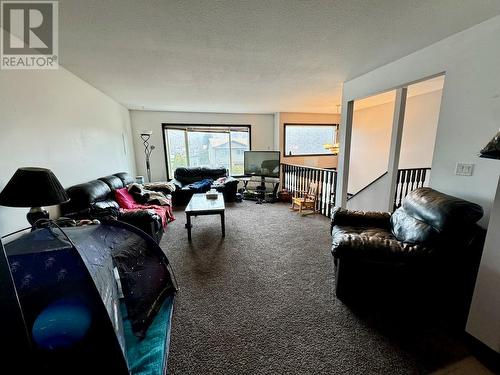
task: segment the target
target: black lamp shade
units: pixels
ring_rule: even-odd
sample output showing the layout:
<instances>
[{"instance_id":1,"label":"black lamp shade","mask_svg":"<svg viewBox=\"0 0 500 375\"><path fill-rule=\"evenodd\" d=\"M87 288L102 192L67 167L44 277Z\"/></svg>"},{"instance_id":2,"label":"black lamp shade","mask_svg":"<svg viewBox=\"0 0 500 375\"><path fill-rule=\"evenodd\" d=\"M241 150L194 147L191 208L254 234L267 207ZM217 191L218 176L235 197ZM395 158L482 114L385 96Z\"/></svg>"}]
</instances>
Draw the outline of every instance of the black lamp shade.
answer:
<instances>
[{"instance_id":1,"label":"black lamp shade","mask_svg":"<svg viewBox=\"0 0 500 375\"><path fill-rule=\"evenodd\" d=\"M18 169L0 194L0 205L12 207L38 207L56 205L69 201L69 197L67 196L66 192L56 177L51 170L43 168L26 167Z\"/></svg>"}]
</instances>

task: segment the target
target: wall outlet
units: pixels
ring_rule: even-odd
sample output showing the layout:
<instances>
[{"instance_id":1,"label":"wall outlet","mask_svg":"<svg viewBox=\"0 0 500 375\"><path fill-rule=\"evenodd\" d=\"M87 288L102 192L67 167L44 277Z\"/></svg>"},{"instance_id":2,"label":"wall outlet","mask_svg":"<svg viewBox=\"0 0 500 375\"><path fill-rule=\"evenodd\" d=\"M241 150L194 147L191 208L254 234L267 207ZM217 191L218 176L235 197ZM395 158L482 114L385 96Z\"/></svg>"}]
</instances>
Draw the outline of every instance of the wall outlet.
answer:
<instances>
[{"instance_id":1,"label":"wall outlet","mask_svg":"<svg viewBox=\"0 0 500 375\"><path fill-rule=\"evenodd\" d=\"M464 163L458 162L456 165L455 174L461 176L472 176L473 174L474 164L468 163Z\"/></svg>"}]
</instances>

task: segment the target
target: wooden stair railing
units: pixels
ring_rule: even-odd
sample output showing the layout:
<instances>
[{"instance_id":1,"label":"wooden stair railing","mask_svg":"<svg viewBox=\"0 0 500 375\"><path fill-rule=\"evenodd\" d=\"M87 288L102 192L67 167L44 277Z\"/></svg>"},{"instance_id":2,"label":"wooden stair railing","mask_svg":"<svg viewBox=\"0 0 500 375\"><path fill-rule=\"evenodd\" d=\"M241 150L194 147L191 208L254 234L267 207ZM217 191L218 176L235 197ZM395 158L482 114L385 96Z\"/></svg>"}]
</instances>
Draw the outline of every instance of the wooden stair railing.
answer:
<instances>
[{"instance_id":1,"label":"wooden stair railing","mask_svg":"<svg viewBox=\"0 0 500 375\"><path fill-rule=\"evenodd\" d=\"M394 210L400 207L404 198L412 191L420 187L426 186L428 175L431 168L427 167L415 168L399 169L398 172L396 186L396 190L394 198ZM347 199L350 200L367 189L387 174L387 171L354 194L348 193Z\"/></svg>"},{"instance_id":2,"label":"wooden stair railing","mask_svg":"<svg viewBox=\"0 0 500 375\"><path fill-rule=\"evenodd\" d=\"M318 183L317 211L330 218L335 202L337 175L337 171L333 169L318 168L299 165L282 163L283 183L284 188L293 194L299 191L303 191L307 190L310 183L314 181ZM394 209L400 207L404 198L412 191L420 187L427 186L430 168L424 167L422 168L413 168L399 169L398 171L394 201ZM368 188L387 174L386 172L354 194L348 194L348 201Z\"/></svg>"},{"instance_id":3,"label":"wooden stair railing","mask_svg":"<svg viewBox=\"0 0 500 375\"><path fill-rule=\"evenodd\" d=\"M282 163L283 183L284 188L288 190L292 195L297 192L307 190L311 182L318 183L316 206L316 211L330 218L335 202L335 197L337 178L337 171L334 169L330 169L311 167L292 164L288 164Z\"/></svg>"}]
</instances>

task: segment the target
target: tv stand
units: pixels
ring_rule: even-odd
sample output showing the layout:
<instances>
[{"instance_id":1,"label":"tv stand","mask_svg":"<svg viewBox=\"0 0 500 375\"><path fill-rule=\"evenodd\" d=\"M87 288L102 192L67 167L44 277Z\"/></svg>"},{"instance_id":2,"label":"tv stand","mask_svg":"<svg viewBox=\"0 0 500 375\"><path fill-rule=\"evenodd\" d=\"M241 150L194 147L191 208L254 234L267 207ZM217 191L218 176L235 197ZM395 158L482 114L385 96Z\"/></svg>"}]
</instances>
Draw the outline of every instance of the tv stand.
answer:
<instances>
[{"instance_id":1,"label":"tv stand","mask_svg":"<svg viewBox=\"0 0 500 375\"><path fill-rule=\"evenodd\" d=\"M265 184L266 182L266 178L263 176L261 176L261 183L260 187L265 190L266 186Z\"/></svg>"},{"instance_id":2,"label":"tv stand","mask_svg":"<svg viewBox=\"0 0 500 375\"><path fill-rule=\"evenodd\" d=\"M277 194L279 186L279 178L267 178L263 176L260 176L261 178L260 184L253 189L248 187L248 181L249 183L252 177L245 177L240 180L244 182L243 198L247 200L257 200L256 204L269 203L274 203L277 199ZM273 185L272 190L268 191L266 183Z\"/></svg>"},{"instance_id":3,"label":"tv stand","mask_svg":"<svg viewBox=\"0 0 500 375\"><path fill-rule=\"evenodd\" d=\"M257 204L267 203L266 198L266 184L265 186L266 180L264 176L261 176L261 185L257 187L256 191L257 193Z\"/></svg>"}]
</instances>

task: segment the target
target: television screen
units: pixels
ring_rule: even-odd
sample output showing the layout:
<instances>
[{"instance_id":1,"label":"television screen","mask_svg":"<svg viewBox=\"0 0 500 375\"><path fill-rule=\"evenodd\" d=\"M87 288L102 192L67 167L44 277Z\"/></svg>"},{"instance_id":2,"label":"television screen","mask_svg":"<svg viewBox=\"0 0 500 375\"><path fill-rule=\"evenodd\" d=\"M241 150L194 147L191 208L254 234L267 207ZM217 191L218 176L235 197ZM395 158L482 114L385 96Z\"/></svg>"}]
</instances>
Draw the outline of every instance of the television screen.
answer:
<instances>
[{"instance_id":1,"label":"television screen","mask_svg":"<svg viewBox=\"0 0 500 375\"><path fill-rule=\"evenodd\" d=\"M278 178L280 173L280 151L245 151L244 156L244 171L245 175L251 176L255 176L272 177Z\"/></svg>"}]
</instances>

